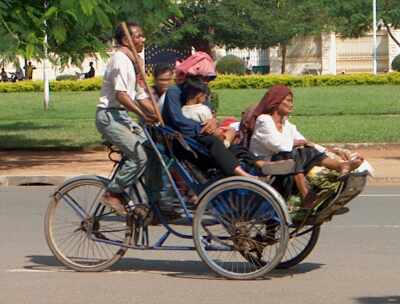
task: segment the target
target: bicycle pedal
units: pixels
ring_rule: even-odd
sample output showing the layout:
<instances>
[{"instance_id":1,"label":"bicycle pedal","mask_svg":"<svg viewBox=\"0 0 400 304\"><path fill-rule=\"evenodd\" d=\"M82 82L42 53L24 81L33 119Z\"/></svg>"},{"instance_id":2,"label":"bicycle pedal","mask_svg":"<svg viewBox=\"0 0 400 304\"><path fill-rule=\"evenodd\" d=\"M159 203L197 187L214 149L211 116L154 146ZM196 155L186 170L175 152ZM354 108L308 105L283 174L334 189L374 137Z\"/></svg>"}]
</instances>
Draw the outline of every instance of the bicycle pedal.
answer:
<instances>
[{"instance_id":1,"label":"bicycle pedal","mask_svg":"<svg viewBox=\"0 0 400 304\"><path fill-rule=\"evenodd\" d=\"M131 211L136 223L137 224L142 227L145 227L151 224L154 216L152 211L147 205L141 204L137 204L132 211Z\"/></svg>"}]
</instances>

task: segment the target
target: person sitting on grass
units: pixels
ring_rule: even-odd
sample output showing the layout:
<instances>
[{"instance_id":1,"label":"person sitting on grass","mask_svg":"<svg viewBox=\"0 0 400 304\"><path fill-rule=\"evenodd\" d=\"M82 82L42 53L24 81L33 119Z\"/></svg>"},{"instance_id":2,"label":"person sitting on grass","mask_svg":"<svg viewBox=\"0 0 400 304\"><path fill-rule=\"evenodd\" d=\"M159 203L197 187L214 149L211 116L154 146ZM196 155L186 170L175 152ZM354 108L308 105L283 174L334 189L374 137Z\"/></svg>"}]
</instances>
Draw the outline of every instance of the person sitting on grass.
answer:
<instances>
[{"instance_id":1,"label":"person sitting on grass","mask_svg":"<svg viewBox=\"0 0 400 304\"><path fill-rule=\"evenodd\" d=\"M274 184L286 199L291 195L293 184L293 180L302 199L302 207L306 209L312 209L318 204L319 198L317 194L310 190L307 182L304 176L315 166L320 166L339 172L341 178L347 174L360 166L363 160L360 156L350 159L340 151L333 149L333 152L340 154L342 160L331 158L325 152L325 148L314 144L306 139L288 119L293 109L293 94L288 87L281 85L275 85L265 95L256 107L250 110L251 112L245 114L245 118L241 125L242 133L251 134L249 147L250 151L256 155L272 161L288 159L293 159L296 165L293 175L283 176L279 176L276 180Z\"/></svg>"},{"instance_id":2,"label":"person sitting on grass","mask_svg":"<svg viewBox=\"0 0 400 304\"><path fill-rule=\"evenodd\" d=\"M91 62L89 64L89 71L85 73L84 74L84 78L87 79L95 77L95 73L94 64L95 63Z\"/></svg>"}]
</instances>

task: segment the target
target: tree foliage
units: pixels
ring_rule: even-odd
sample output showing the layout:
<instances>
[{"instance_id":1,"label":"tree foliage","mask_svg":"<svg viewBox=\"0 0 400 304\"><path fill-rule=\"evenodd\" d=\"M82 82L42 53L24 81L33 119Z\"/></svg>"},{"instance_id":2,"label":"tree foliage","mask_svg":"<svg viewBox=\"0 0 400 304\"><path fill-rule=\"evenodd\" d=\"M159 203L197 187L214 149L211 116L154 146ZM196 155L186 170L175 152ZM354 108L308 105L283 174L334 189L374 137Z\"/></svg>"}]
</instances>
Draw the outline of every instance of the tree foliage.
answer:
<instances>
[{"instance_id":1,"label":"tree foliage","mask_svg":"<svg viewBox=\"0 0 400 304\"><path fill-rule=\"evenodd\" d=\"M193 48L211 53L214 46L247 48L258 47L267 48L279 44L283 49L295 37L316 34L326 30L334 30L348 37L357 37L370 30L372 25L372 0L242 0L184 0L176 1L154 0L48 0L46 9L44 0L0 0L0 57L8 61L12 60L13 56L18 55L28 58L43 58L44 33L47 33L49 53L57 63L63 65L70 62L79 65L87 54L104 53L110 45L114 26L124 20L136 20L142 25L149 43L154 43L162 46L166 45L180 49ZM383 21L384 26L400 28L400 7L397 0L378 0L378 18Z\"/></svg>"},{"instance_id":2,"label":"tree foliage","mask_svg":"<svg viewBox=\"0 0 400 304\"><path fill-rule=\"evenodd\" d=\"M228 55L226 56L221 58L217 63L216 68L219 73L225 74L229 74L244 75L246 71L246 66L244 61L240 58L236 56L232 55Z\"/></svg>"},{"instance_id":3,"label":"tree foliage","mask_svg":"<svg viewBox=\"0 0 400 304\"><path fill-rule=\"evenodd\" d=\"M43 49L45 33L47 33L48 41L47 45L50 54L57 55L57 59L61 64L65 64L70 60L78 65L84 59L85 55L97 52L103 53L107 47L106 43L109 39L109 33L112 28L112 24L109 16L114 14L111 0L81 0L77 1L59 0L38 1L34 0L0 0L0 21L3 25L0 30L7 43L6 47L0 50L1 53L9 52L28 58L44 58Z\"/></svg>"},{"instance_id":4,"label":"tree foliage","mask_svg":"<svg viewBox=\"0 0 400 304\"><path fill-rule=\"evenodd\" d=\"M333 1L327 0L323 0L323 4L326 8L332 28L337 32L346 37L357 37L361 36L367 32L372 30L373 24L373 15L372 0L354 0L350 1L344 0L339 0ZM377 0L377 21L381 20L388 31L391 35L391 31L390 27L396 28L400 28L400 6L398 0Z\"/></svg>"},{"instance_id":5,"label":"tree foliage","mask_svg":"<svg viewBox=\"0 0 400 304\"><path fill-rule=\"evenodd\" d=\"M94 55L98 53L104 56L111 43L114 27L120 22L126 20L137 20L149 34L155 31L168 14L179 15L179 11L173 10L176 6L168 1L158 0L144 0L140 1L120 0L78 0L74 1L68 0L0 0L0 34L2 38L0 45L0 53L3 58L14 55L18 55L28 58L43 58L43 47L45 32L48 37L48 51L53 60L62 65L70 63L79 65L88 54Z\"/></svg>"},{"instance_id":6,"label":"tree foliage","mask_svg":"<svg viewBox=\"0 0 400 304\"><path fill-rule=\"evenodd\" d=\"M193 48L210 53L214 45L224 45L227 47L247 47L256 46L259 42L257 39L257 31L261 28L256 29L260 23L258 22L259 15L257 11L259 8L253 0L205 0L201 1L193 0L183 0L176 3L179 14L171 16L162 24L159 35L161 45L170 45L177 48Z\"/></svg>"},{"instance_id":7,"label":"tree foliage","mask_svg":"<svg viewBox=\"0 0 400 304\"><path fill-rule=\"evenodd\" d=\"M132 20L138 22L144 30L146 35L147 43L157 43L160 38L159 35L159 30L162 23L172 16L181 17L181 13L180 11L173 1L157 0L134 0L136 1L128 0L113 0L112 5L115 13L112 17L113 24L115 25L124 20Z\"/></svg>"},{"instance_id":8,"label":"tree foliage","mask_svg":"<svg viewBox=\"0 0 400 304\"><path fill-rule=\"evenodd\" d=\"M292 39L297 36L319 33L326 27L324 18L326 14L319 0L208 0L201 1L192 0L177 1L177 6L180 12L180 16L171 16L162 26L160 33L160 44L171 45L178 48L193 48L212 54L212 48L216 45L231 48L248 48L257 47L266 48L277 45L286 45Z\"/></svg>"}]
</instances>

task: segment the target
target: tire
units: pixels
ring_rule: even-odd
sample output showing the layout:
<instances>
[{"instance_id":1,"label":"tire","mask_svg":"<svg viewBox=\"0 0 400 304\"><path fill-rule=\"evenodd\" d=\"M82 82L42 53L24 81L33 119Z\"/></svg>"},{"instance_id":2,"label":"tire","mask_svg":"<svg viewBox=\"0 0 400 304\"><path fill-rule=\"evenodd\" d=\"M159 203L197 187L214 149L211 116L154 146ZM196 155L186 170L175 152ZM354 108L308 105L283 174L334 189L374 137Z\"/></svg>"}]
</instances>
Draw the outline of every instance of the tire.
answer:
<instances>
[{"instance_id":1,"label":"tire","mask_svg":"<svg viewBox=\"0 0 400 304\"><path fill-rule=\"evenodd\" d=\"M202 260L215 272L219 275L229 279L254 279L264 276L278 265L285 253L288 241L288 228L285 215L272 190L251 179L236 177L224 179L211 186L200 197L193 224L193 235L196 249ZM265 264L258 263L252 258L255 253ZM229 261L223 255L231 257ZM269 251L268 257L265 251ZM212 256L216 253L217 257Z\"/></svg>"},{"instance_id":2,"label":"tire","mask_svg":"<svg viewBox=\"0 0 400 304\"><path fill-rule=\"evenodd\" d=\"M290 236L286 252L280 263L278 264L277 269L287 269L292 267L298 264L304 260L312 251L316 245L319 238L320 232L320 226L306 227L302 230L305 232L299 232L300 236ZM304 243L300 241L299 237L303 237ZM295 247L294 242L300 245L300 247Z\"/></svg>"},{"instance_id":3,"label":"tire","mask_svg":"<svg viewBox=\"0 0 400 304\"><path fill-rule=\"evenodd\" d=\"M118 241L125 245L129 244L132 237L132 226L128 218L118 216L110 209L98 201L105 190L108 180L94 176L90 177L78 178L66 183L54 194L46 212L45 221L45 234L47 243L54 256L64 265L77 271L96 272L105 270L122 258L128 247L121 247L105 243L107 241ZM81 210L85 215L78 213L76 209Z\"/></svg>"}]
</instances>

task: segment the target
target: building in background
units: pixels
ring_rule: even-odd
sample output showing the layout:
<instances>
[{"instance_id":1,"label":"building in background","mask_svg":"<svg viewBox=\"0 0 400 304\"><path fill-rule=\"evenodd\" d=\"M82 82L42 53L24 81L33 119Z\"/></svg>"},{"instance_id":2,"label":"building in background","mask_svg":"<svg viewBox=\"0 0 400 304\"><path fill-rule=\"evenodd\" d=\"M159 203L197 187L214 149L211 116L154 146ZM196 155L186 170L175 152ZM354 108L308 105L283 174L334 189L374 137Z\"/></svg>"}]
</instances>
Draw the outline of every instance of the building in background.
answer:
<instances>
[{"instance_id":1,"label":"building in background","mask_svg":"<svg viewBox=\"0 0 400 304\"><path fill-rule=\"evenodd\" d=\"M299 38L293 40L287 49L286 66L286 73L291 74L325 74L358 73L364 72L369 73L373 72L373 35L371 33L359 38L344 38L334 33L326 33L319 36ZM377 34L377 50L378 72L382 73L391 71L391 63L396 56L400 54L400 48L389 36L386 30L381 29ZM269 60L271 67L271 73L280 73L281 69L282 60L279 47L270 48L270 55ZM392 32L400 41L400 30L393 30Z\"/></svg>"},{"instance_id":2,"label":"building in background","mask_svg":"<svg viewBox=\"0 0 400 304\"><path fill-rule=\"evenodd\" d=\"M333 74L371 72L373 71L373 37L371 33L359 38L344 38L334 33L325 33L318 36L301 37L293 39L287 48L286 63L285 69L287 74ZM280 47L274 47L267 50L257 49L217 49L217 59L231 54L243 59L254 72L266 71L272 73L277 74L281 73L282 63L282 56ZM382 30L377 33L377 49L378 71L380 73L391 71L391 63L396 56L400 54L400 48L389 36L386 30ZM400 41L400 30L392 30L392 32Z\"/></svg>"},{"instance_id":3,"label":"building in background","mask_svg":"<svg viewBox=\"0 0 400 304\"><path fill-rule=\"evenodd\" d=\"M295 39L287 46L286 67L286 74L332 74L373 72L373 38L371 33L359 38L345 39L334 33L325 33L318 36L300 37ZM216 48L216 54L217 60L226 55L234 55L242 59L247 64L247 69L253 72L265 74L270 73L279 74L281 70L282 60L281 52L279 46L267 49L232 49ZM381 29L377 34L378 46L377 50L378 68L379 73L391 71L391 63L396 56L400 54L400 48L389 36L385 29ZM50 81L61 75L73 75L84 72L86 68L92 60L97 76L103 76L106 67L107 59L98 58L87 56L82 64L82 68L73 65L62 68L49 64L47 70ZM146 51L146 64L149 70L155 64L163 62L173 65L175 61L185 58L190 54L190 50L184 51L167 48L162 49L155 47L149 47ZM32 80L43 79L43 65L36 60L31 60L36 69ZM15 72L15 68L12 64L4 66L7 72ZM400 40L400 30L392 30L393 34ZM20 66L24 67L24 60L20 57Z\"/></svg>"}]
</instances>

